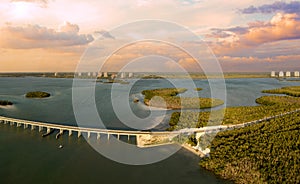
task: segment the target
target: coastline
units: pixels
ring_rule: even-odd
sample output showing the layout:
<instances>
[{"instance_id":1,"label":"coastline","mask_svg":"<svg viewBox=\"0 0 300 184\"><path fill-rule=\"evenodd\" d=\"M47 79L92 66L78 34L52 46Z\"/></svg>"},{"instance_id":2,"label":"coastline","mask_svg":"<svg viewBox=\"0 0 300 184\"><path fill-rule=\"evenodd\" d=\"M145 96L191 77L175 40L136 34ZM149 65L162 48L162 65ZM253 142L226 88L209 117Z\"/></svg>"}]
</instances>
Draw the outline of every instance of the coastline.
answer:
<instances>
[{"instance_id":1,"label":"coastline","mask_svg":"<svg viewBox=\"0 0 300 184\"><path fill-rule=\"evenodd\" d=\"M193 148L187 144L185 143L181 144L182 147L188 151L200 157L201 158L202 158L206 155L205 154L198 150L198 151Z\"/></svg>"},{"instance_id":2,"label":"coastline","mask_svg":"<svg viewBox=\"0 0 300 184\"><path fill-rule=\"evenodd\" d=\"M13 109L14 107L14 105L0 105L0 110L1 108L4 109Z\"/></svg>"}]
</instances>

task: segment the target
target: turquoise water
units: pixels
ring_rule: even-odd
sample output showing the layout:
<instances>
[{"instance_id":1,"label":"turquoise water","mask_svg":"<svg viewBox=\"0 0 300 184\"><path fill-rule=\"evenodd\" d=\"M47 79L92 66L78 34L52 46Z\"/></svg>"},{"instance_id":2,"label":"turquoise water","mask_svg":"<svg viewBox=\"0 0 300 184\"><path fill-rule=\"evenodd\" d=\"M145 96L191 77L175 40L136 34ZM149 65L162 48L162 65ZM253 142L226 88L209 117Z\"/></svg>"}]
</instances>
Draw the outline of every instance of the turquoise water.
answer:
<instances>
[{"instance_id":1,"label":"turquoise water","mask_svg":"<svg viewBox=\"0 0 300 184\"><path fill-rule=\"evenodd\" d=\"M211 183L226 183L227 181L221 180L211 173L198 167L199 158L184 149L180 150L169 158L158 163L142 166L131 166L117 163L102 156L91 148L84 138L70 137L65 134L58 140L55 139L55 133L45 138L41 138L41 133L36 130L32 131L28 129L25 130L21 127L0 124L0 183L122 183ZM0 108L0 115L5 116L23 119L34 120L63 124L76 125L72 105L72 79L22 78L0 78L0 99L9 100L13 102L15 106L8 108ZM255 105L255 99L263 95L260 91L264 89L270 89L284 86L295 85L299 85L299 82L281 82L274 79L231 79L226 80L227 88L227 106L251 105ZM113 112L110 100L110 92L111 84L106 84L96 83L96 100L98 111L108 128L125 129L131 129L120 122ZM145 89L150 89L164 87L172 87L172 84L165 80L143 80L138 82L133 85L134 81L132 79L130 85L118 85L116 89L121 91L130 86L131 92L130 100L135 96L141 97L140 92ZM46 91L53 95L47 99L25 99L24 94L29 91L35 91L37 90ZM142 103L135 104L131 103L132 111L137 115L141 117L145 117L150 113ZM207 80L195 80L195 84L205 90L198 92L202 96L210 97ZM172 80L178 86L186 87L185 79ZM105 139L101 139L99 145L115 146ZM189 90L184 96L194 96ZM64 145L64 149L57 149L60 144ZM164 128L164 126L158 126L156 129Z\"/></svg>"}]
</instances>

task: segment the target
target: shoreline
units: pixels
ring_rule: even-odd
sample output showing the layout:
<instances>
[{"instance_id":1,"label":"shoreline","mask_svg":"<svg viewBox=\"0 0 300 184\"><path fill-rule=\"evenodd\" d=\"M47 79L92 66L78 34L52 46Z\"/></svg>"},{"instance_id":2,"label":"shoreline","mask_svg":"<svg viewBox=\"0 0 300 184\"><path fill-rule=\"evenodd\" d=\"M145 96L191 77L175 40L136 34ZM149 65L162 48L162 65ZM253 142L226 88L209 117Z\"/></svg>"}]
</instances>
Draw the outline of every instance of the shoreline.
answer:
<instances>
[{"instance_id":1,"label":"shoreline","mask_svg":"<svg viewBox=\"0 0 300 184\"><path fill-rule=\"evenodd\" d=\"M1 108L4 109L10 109L14 108L14 105L0 105L0 110Z\"/></svg>"},{"instance_id":2,"label":"shoreline","mask_svg":"<svg viewBox=\"0 0 300 184\"><path fill-rule=\"evenodd\" d=\"M186 143L182 143L184 144L181 144L181 147L192 153L201 158L202 158L206 155L205 154L198 150L198 151L193 148L187 144Z\"/></svg>"}]
</instances>

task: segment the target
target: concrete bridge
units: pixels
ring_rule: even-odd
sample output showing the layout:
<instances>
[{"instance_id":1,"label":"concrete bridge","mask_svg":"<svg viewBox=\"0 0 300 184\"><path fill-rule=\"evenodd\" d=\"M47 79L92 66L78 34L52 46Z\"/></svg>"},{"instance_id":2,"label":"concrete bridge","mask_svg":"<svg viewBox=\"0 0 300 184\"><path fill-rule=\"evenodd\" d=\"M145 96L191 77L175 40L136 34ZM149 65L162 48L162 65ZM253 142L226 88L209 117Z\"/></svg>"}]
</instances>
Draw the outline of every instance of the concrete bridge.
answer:
<instances>
[{"instance_id":1,"label":"concrete bridge","mask_svg":"<svg viewBox=\"0 0 300 184\"><path fill-rule=\"evenodd\" d=\"M209 126L201 128L187 128L176 131L140 131L120 130L116 130L93 128L81 127L66 125L61 125L57 124L40 122L34 121L24 120L0 116L0 123L15 125L18 127L24 126L22 127L25 129L30 127L32 131L37 128L40 132L46 129L46 134L48 134L54 130L58 130L60 135L67 131L70 137L75 131L79 138L83 133L87 133L87 138L90 138L92 134L96 135L98 140L101 136L106 134L108 141L112 135L117 137L118 141L120 138L120 136L127 136L129 141L131 136L136 137L137 141L137 146L140 147L149 146L157 144L168 141L168 139L170 143L174 137L183 135L196 134L197 139L201 136L206 133L212 133L222 131L230 130L238 128L241 128L279 117L285 115L293 113L300 111L300 109L295 109L295 110L268 117L253 121L239 124L231 125L225 125Z\"/></svg>"},{"instance_id":2,"label":"concrete bridge","mask_svg":"<svg viewBox=\"0 0 300 184\"><path fill-rule=\"evenodd\" d=\"M108 140L109 140L111 136L115 136L119 140L121 135L122 136L127 136L128 140L129 140L131 136L133 136L137 138L137 147L141 143L143 142L139 140L143 138L151 139L154 135L154 137L174 137L174 135L178 134L178 132L160 131L154 131L156 132L148 131L138 131L122 130L102 129L96 128L80 127L68 125L63 125L51 123L47 123L35 121L25 120L0 116L0 123L9 124L12 126L15 125L18 127L22 127L25 129L30 128L31 130L38 129L39 133L46 129L46 131L45 135L49 134L54 130L58 130L60 135L67 131L69 136L73 135L73 133L77 133L77 137L79 138L84 133L86 133L88 139L89 138L90 138L92 134L96 135L98 140L99 138L100 140L101 135L106 135Z\"/></svg>"}]
</instances>

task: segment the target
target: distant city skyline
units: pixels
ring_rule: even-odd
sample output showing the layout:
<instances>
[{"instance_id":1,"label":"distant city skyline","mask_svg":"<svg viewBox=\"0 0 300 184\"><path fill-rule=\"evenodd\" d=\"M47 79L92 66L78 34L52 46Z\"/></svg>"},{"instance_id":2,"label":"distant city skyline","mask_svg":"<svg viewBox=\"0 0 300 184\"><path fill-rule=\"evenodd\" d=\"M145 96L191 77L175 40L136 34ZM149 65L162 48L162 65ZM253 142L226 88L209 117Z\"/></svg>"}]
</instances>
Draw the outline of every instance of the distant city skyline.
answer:
<instances>
[{"instance_id":1,"label":"distant city skyline","mask_svg":"<svg viewBox=\"0 0 300 184\"><path fill-rule=\"evenodd\" d=\"M235 0L231 1L217 0L163 0L159 1L149 0L139 0L117 1L80 0L76 1L66 0L2 0L0 4L0 72L74 72L83 53L100 35L119 42L117 35L110 34L110 30L123 24L144 19L153 19L173 22L190 30L201 38L213 52L220 63L224 72L249 72L300 71L300 1L273 1L269 0L261 1L246 0L242 1ZM171 53L175 58L150 58L142 64L137 64L132 67L143 67L150 71L162 70L170 72L175 70L171 59L191 72L199 71L192 59L179 53L173 48L157 44L149 47L147 42L143 45L135 45L127 48L122 52L114 54L107 69L113 71L124 60L128 61L143 56L144 52L136 52L148 46L147 49L158 55L162 53Z\"/></svg>"}]
</instances>

